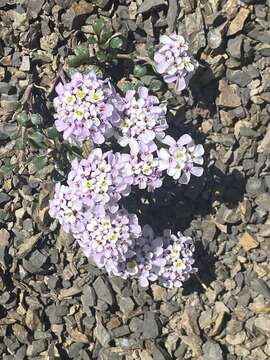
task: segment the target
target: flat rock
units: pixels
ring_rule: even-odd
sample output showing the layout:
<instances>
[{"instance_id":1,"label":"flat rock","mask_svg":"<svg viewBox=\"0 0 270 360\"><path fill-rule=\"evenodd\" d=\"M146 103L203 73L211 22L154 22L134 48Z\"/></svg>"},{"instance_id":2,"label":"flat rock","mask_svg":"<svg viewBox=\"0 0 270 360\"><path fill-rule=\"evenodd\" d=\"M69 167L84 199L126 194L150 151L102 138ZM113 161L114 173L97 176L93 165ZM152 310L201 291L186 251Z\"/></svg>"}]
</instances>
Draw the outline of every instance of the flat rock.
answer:
<instances>
[{"instance_id":1,"label":"flat rock","mask_svg":"<svg viewBox=\"0 0 270 360\"><path fill-rule=\"evenodd\" d=\"M263 152L270 153L270 128L269 128L266 133L261 143L258 148L258 152Z\"/></svg>"},{"instance_id":2,"label":"flat rock","mask_svg":"<svg viewBox=\"0 0 270 360\"><path fill-rule=\"evenodd\" d=\"M238 13L231 23L228 30L227 35L233 35L237 33L242 30L245 22L250 13L249 9L248 9L241 7Z\"/></svg>"},{"instance_id":3,"label":"flat rock","mask_svg":"<svg viewBox=\"0 0 270 360\"><path fill-rule=\"evenodd\" d=\"M134 308L134 302L130 297L126 297L121 296L117 297L119 307L123 314L127 316L131 313Z\"/></svg>"},{"instance_id":4,"label":"flat rock","mask_svg":"<svg viewBox=\"0 0 270 360\"><path fill-rule=\"evenodd\" d=\"M158 318L157 314L156 314L153 312L149 311L144 314L143 333L142 337L145 339L155 338L159 336L161 331L161 326L160 321Z\"/></svg>"},{"instance_id":5,"label":"flat rock","mask_svg":"<svg viewBox=\"0 0 270 360\"><path fill-rule=\"evenodd\" d=\"M154 344L153 355L153 360L170 360L171 358L170 354L162 347L160 345L156 344L155 346Z\"/></svg>"},{"instance_id":6,"label":"flat rock","mask_svg":"<svg viewBox=\"0 0 270 360\"><path fill-rule=\"evenodd\" d=\"M255 318L254 324L257 329L264 334L267 334L265 335L270 336L270 317L264 316L259 316L256 320Z\"/></svg>"},{"instance_id":7,"label":"flat rock","mask_svg":"<svg viewBox=\"0 0 270 360\"><path fill-rule=\"evenodd\" d=\"M226 78L231 82L240 86L241 87L246 87L252 80L251 76L249 74L247 69L246 71L240 70L234 70L228 69L226 73Z\"/></svg>"},{"instance_id":8,"label":"flat rock","mask_svg":"<svg viewBox=\"0 0 270 360\"><path fill-rule=\"evenodd\" d=\"M3 192L0 192L0 205L7 203L11 198L9 195Z\"/></svg>"},{"instance_id":9,"label":"flat rock","mask_svg":"<svg viewBox=\"0 0 270 360\"><path fill-rule=\"evenodd\" d=\"M249 195L253 197L257 196L265 192L265 186L264 182L262 178L252 177L250 177L247 182L246 186L246 190Z\"/></svg>"},{"instance_id":10,"label":"flat rock","mask_svg":"<svg viewBox=\"0 0 270 360\"><path fill-rule=\"evenodd\" d=\"M97 295L98 298L110 305L113 305L115 302L114 295L110 285L106 282L104 280L102 277L98 277L93 284L93 286Z\"/></svg>"},{"instance_id":11,"label":"flat rock","mask_svg":"<svg viewBox=\"0 0 270 360\"><path fill-rule=\"evenodd\" d=\"M255 201L259 208L266 211L270 211L270 194L268 193L262 193L264 194L260 194L255 200Z\"/></svg>"},{"instance_id":12,"label":"flat rock","mask_svg":"<svg viewBox=\"0 0 270 360\"><path fill-rule=\"evenodd\" d=\"M89 286L90 285L86 285L83 287L81 299L82 300L82 304L87 307L89 306L90 307L96 306L97 300L97 296L93 287Z\"/></svg>"},{"instance_id":13,"label":"flat rock","mask_svg":"<svg viewBox=\"0 0 270 360\"><path fill-rule=\"evenodd\" d=\"M98 341L103 347L107 347L111 339L111 337L109 333L103 324L99 316L97 320L97 325L94 331L94 334Z\"/></svg>"},{"instance_id":14,"label":"flat rock","mask_svg":"<svg viewBox=\"0 0 270 360\"><path fill-rule=\"evenodd\" d=\"M242 53L243 41L243 37L244 36L240 35L236 37L228 40L227 48L227 52L234 58L237 59L241 59Z\"/></svg>"},{"instance_id":15,"label":"flat rock","mask_svg":"<svg viewBox=\"0 0 270 360\"><path fill-rule=\"evenodd\" d=\"M206 38L204 28L204 20L202 17L202 12L201 10L198 6L195 11L192 13L185 16L185 26L187 34L189 39L191 52L195 54L196 53L202 48L206 47Z\"/></svg>"},{"instance_id":16,"label":"flat rock","mask_svg":"<svg viewBox=\"0 0 270 360\"><path fill-rule=\"evenodd\" d=\"M84 0L82 0L78 2L74 2L68 10L63 14L62 19L64 25L69 29L81 27L83 20L85 19L94 11L95 7L94 5Z\"/></svg>"},{"instance_id":17,"label":"flat rock","mask_svg":"<svg viewBox=\"0 0 270 360\"><path fill-rule=\"evenodd\" d=\"M34 19L36 19L41 11L43 5L45 1L46 0L28 0L27 3L27 12L30 17Z\"/></svg>"},{"instance_id":18,"label":"flat rock","mask_svg":"<svg viewBox=\"0 0 270 360\"><path fill-rule=\"evenodd\" d=\"M257 248L259 244L251 234L246 231L242 236L240 240L240 245L243 247L245 251L248 251L252 249Z\"/></svg>"},{"instance_id":19,"label":"flat rock","mask_svg":"<svg viewBox=\"0 0 270 360\"><path fill-rule=\"evenodd\" d=\"M223 360L223 353L221 348L219 344L211 340L208 340L203 346L203 352L204 360Z\"/></svg>"},{"instance_id":20,"label":"flat rock","mask_svg":"<svg viewBox=\"0 0 270 360\"><path fill-rule=\"evenodd\" d=\"M217 100L217 105L232 108L237 108L235 107L241 106L241 100L239 92L237 85L230 85L224 80L220 80L219 84L219 88L220 94Z\"/></svg>"},{"instance_id":21,"label":"flat rock","mask_svg":"<svg viewBox=\"0 0 270 360\"><path fill-rule=\"evenodd\" d=\"M164 0L147 0L143 1L138 10L138 13L145 13L155 8L166 4Z\"/></svg>"}]
</instances>

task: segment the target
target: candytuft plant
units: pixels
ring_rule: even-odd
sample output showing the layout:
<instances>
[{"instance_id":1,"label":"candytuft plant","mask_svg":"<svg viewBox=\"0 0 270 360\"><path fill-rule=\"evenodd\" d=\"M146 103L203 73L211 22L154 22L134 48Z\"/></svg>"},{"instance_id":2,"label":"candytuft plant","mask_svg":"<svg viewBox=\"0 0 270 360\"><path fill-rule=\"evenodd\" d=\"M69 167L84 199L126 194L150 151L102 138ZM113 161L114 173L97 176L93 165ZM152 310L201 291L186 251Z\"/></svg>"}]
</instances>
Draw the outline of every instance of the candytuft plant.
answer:
<instances>
[{"instance_id":1,"label":"candytuft plant","mask_svg":"<svg viewBox=\"0 0 270 360\"><path fill-rule=\"evenodd\" d=\"M65 83L60 82L55 88L57 95L54 100L55 113L55 128L63 135L63 139L71 146L77 146L85 150L85 144L92 144L84 154L84 159L73 159L65 185L56 184L54 197L50 202L50 215L58 220L64 231L72 233L87 257L91 257L98 267L105 268L108 273L124 278L133 277L137 278L141 286L147 287L150 282L157 281L165 287L180 287L190 274L195 271L193 255L194 249L192 239L181 234L173 235L170 230L165 230L162 235L156 236L151 226L147 224L140 226L136 214L131 214L123 207L121 199L130 195L135 187L151 192L162 186L165 175L182 185L188 184L192 176L200 177L203 172L203 158L204 150L201 144L196 145L188 134L183 134L178 140L166 134L168 124L166 118L167 108L154 93L160 89L160 79L154 78L150 81L148 87L140 85L123 93L109 78L101 79L94 70L84 74L77 72L72 75L70 81ZM161 75L166 83L175 85L172 90L179 93L187 87L189 78L198 64L189 54L188 44L182 36L175 34L161 36L160 43L153 57L148 63ZM95 46L97 61L110 61L115 53L110 53L107 49L121 49L124 40L107 29L99 18L93 25L94 35L87 40ZM145 76L147 72L145 64L135 64L133 73L138 78ZM29 120L22 114L19 120L23 127ZM32 116L30 119L34 125L39 125L41 119ZM78 50L76 56L80 55L82 61L87 60L88 52L79 54ZM147 63L147 58L140 61Z\"/></svg>"}]
</instances>

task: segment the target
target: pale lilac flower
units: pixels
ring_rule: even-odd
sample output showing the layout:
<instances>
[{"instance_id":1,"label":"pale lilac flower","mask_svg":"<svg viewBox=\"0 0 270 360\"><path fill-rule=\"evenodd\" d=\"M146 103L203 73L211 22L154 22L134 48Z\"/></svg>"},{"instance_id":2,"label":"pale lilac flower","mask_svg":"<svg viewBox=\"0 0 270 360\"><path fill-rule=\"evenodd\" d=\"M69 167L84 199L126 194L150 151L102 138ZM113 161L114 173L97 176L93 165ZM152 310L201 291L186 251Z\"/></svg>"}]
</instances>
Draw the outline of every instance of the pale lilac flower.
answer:
<instances>
[{"instance_id":1,"label":"pale lilac flower","mask_svg":"<svg viewBox=\"0 0 270 360\"><path fill-rule=\"evenodd\" d=\"M87 222L84 216L84 210L83 205L79 197L75 191L64 185L56 184L55 189L55 193L54 197L50 202L50 207L49 212L50 216L57 219L62 226L65 232L69 232L76 233L81 231L84 229Z\"/></svg>"},{"instance_id":2,"label":"pale lilac flower","mask_svg":"<svg viewBox=\"0 0 270 360\"><path fill-rule=\"evenodd\" d=\"M155 238L153 229L149 225L145 225L142 230L142 233L140 237L136 239L133 254L129 254L126 261L121 264L122 272L118 274L125 279L129 276L138 278L140 286L144 287L148 287L150 283L156 281L162 285L169 288L182 286L182 283L189 278L190 274L197 270L193 267L194 260L193 256L194 248L191 238L185 237L179 232L176 237L169 230L165 230L163 236Z\"/></svg>"},{"instance_id":3,"label":"pale lilac flower","mask_svg":"<svg viewBox=\"0 0 270 360\"><path fill-rule=\"evenodd\" d=\"M171 136L167 136L163 139L163 143L169 146L168 150L167 148L162 148L158 150L159 166L159 170L162 171L166 170L167 174L175 179L173 180L177 180L182 184L187 184L190 180L191 174L198 177L203 174L203 167L195 165L203 165L203 158L204 150L202 144L195 145L193 140L189 135L185 134L176 141Z\"/></svg>"},{"instance_id":4,"label":"pale lilac flower","mask_svg":"<svg viewBox=\"0 0 270 360\"><path fill-rule=\"evenodd\" d=\"M160 37L160 46L159 50L154 54L154 59L156 63L156 68L158 73L162 74L165 82L170 83L174 83L175 85L176 92L179 92L185 89L190 78L192 73L193 73L198 65L197 61L193 59L189 53L188 44L182 36L174 33L168 36L164 35Z\"/></svg>"},{"instance_id":5,"label":"pale lilac flower","mask_svg":"<svg viewBox=\"0 0 270 360\"><path fill-rule=\"evenodd\" d=\"M119 209L118 203L122 196L127 196L130 191L130 186L133 182L133 179L126 175L126 164L122 159L122 155L118 153L114 154L110 152L103 153L101 149L97 148L92 151L87 159L84 159L79 162L77 159L73 160L71 170L68 175L67 186L56 185L54 198L50 201L50 212L51 216L57 218L62 225L65 231L74 233L78 227L81 229L81 224L87 224L87 217L98 216L103 216L108 211L114 213Z\"/></svg>"},{"instance_id":6,"label":"pale lilac flower","mask_svg":"<svg viewBox=\"0 0 270 360\"><path fill-rule=\"evenodd\" d=\"M166 107L160 104L158 98L149 94L147 87L140 87L137 94L132 90L127 91L122 108L124 109L122 116L124 117L119 129L120 134L116 135L118 139L119 144L124 147L128 145L131 148L132 152L137 152L145 145L152 147L156 138L161 139L165 136L164 132L168 127L165 116L166 112Z\"/></svg>"},{"instance_id":7,"label":"pale lilac flower","mask_svg":"<svg viewBox=\"0 0 270 360\"><path fill-rule=\"evenodd\" d=\"M135 241L141 234L141 230L136 215L130 214L124 210L120 210L114 214L108 213L101 217L90 217L88 220L85 231L74 234L75 238L82 248L86 256L91 257L99 268L105 267L109 274L112 274L118 276L122 274L121 264L126 261L127 258L134 255L134 251L132 251L135 245Z\"/></svg>"},{"instance_id":8,"label":"pale lilac flower","mask_svg":"<svg viewBox=\"0 0 270 360\"><path fill-rule=\"evenodd\" d=\"M149 191L154 191L154 189L161 187L162 183L162 172L158 168L159 163L158 158L154 157L152 153L145 152L141 153L140 152L136 154L122 154L122 160L125 164L125 174L127 178L131 184L137 186L141 189L146 189Z\"/></svg>"},{"instance_id":9,"label":"pale lilac flower","mask_svg":"<svg viewBox=\"0 0 270 360\"><path fill-rule=\"evenodd\" d=\"M116 93L112 86L108 80L103 81L97 78L95 73L92 72L86 75L78 73L73 74L70 82L66 84L59 83L56 87L56 91L58 95L54 100L54 105L56 110L55 119L55 125L58 131L63 132L63 138L71 142L82 142L90 137L96 145L104 143L106 138L112 135L114 126L119 125L121 121L121 117L114 104Z\"/></svg>"},{"instance_id":10,"label":"pale lilac flower","mask_svg":"<svg viewBox=\"0 0 270 360\"><path fill-rule=\"evenodd\" d=\"M179 231L176 236L172 234L170 237L170 241L168 246L164 250L162 255L166 262L163 268L162 274L160 275L158 280L160 284L166 287L171 288L175 287L177 288L182 286L183 282L189 278L191 274L197 271L197 269L193 267L194 261L193 254L195 249L191 238L183 236Z\"/></svg>"}]
</instances>

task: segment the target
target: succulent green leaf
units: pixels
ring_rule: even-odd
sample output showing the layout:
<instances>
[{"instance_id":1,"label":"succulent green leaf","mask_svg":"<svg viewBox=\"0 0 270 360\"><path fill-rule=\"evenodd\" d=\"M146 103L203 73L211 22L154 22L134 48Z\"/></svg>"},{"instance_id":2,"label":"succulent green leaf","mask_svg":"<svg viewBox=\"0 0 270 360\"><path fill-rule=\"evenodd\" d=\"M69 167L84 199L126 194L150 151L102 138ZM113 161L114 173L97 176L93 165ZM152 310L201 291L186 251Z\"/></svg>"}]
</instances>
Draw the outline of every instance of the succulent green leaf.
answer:
<instances>
[{"instance_id":1,"label":"succulent green leaf","mask_svg":"<svg viewBox=\"0 0 270 360\"><path fill-rule=\"evenodd\" d=\"M38 125L42 124L43 120L42 116L39 114L32 114L30 115L30 119L32 123L32 124L37 125Z\"/></svg>"},{"instance_id":2,"label":"succulent green leaf","mask_svg":"<svg viewBox=\"0 0 270 360\"><path fill-rule=\"evenodd\" d=\"M114 37L116 38L112 38L112 40L110 42L110 47L114 49L119 49L123 46L123 42L122 38L118 37Z\"/></svg>"},{"instance_id":3,"label":"succulent green leaf","mask_svg":"<svg viewBox=\"0 0 270 360\"><path fill-rule=\"evenodd\" d=\"M103 20L99 18L99 19L96 20L92 26L93 26L93 29L95 33L99 36L101 32L104 27L104 22Z\"/></svg>"},{"instance_id":4,"label":"succulent green leaf","mask_svg":"<svg viewBox=\"0 0 270 360\"><path fill-rule=\"evenodd\" d=\"M29 116L26 111L22 111L24 112L20 112L17 116L17 120L18 124L24 127L26 127L29 121Z\"/></svg>"}]
</instances>

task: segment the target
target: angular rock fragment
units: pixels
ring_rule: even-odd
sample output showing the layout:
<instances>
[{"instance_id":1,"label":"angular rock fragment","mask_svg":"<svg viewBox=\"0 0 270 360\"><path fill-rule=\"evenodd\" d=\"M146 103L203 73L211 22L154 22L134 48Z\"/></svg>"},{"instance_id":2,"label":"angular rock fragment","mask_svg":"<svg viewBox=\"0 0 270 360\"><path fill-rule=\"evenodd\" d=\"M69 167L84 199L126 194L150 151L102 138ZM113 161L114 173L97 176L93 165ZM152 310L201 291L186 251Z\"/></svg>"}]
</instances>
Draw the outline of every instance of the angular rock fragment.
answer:
<instances>
[{"instance_id":1,"label":"angular rock fragment","mask_svg":"<svg viewBox=\"0 0 270 360\"><path fill-rule=\"evenodd\" d=\"M257 247L258 247L259 244L255 238L250 234L246 231L242 236L240 240L240 245L245 249L243 250L248 251Z\"/></svg>"}]
</instances>

